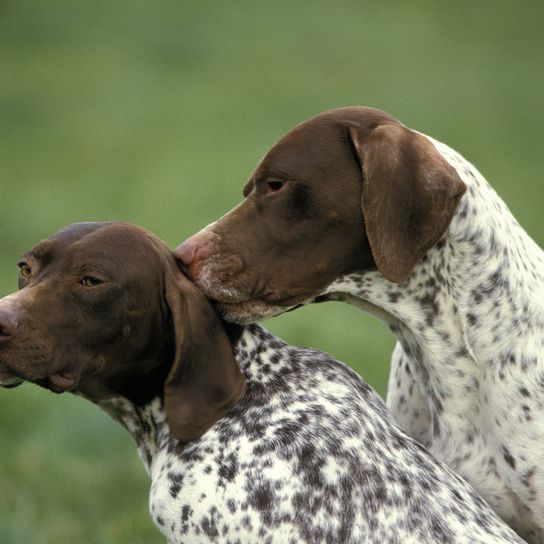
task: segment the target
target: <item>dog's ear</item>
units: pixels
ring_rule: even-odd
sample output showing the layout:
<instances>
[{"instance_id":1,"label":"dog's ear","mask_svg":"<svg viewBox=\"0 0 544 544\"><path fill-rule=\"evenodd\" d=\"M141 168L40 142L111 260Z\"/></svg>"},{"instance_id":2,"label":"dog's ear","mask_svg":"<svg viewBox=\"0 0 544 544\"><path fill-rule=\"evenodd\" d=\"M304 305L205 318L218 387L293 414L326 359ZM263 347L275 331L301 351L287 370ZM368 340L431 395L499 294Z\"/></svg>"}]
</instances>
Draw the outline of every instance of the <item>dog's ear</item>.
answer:
<instances>
[{"instance_id":1,"label":"dog's ear","mask_svg":"<svg viewBox=\"0 0 544 544\"><path fill-rule=\"evenodd\" d=\"M194 284L183 275L172 256L166 265L165 276L165 297L172 317L175 334L175 351L174 360L164 386L164 398L166 417L172 435L182 442L187 442L198 438L235 405L243 394L245 387L245 378L234 357L231 344L222 324L211 304Z\"/></svg>"},{"instance_id":2,"label":"dog's ear","mask_svg":"<svg viewBox=\"0 0 544 544\"><path fill-rule=\"evenodd\" d=\"M398 284L407 280L417 262L442 236L450 223L459 201L467 188L455 170L439 153L427 138L401 125L383 124L362 135L356 126L349 127L349 135L363 178L362 199L361 203L367 236L377 268L389 280Z\"/></svg>"}]
</instances>

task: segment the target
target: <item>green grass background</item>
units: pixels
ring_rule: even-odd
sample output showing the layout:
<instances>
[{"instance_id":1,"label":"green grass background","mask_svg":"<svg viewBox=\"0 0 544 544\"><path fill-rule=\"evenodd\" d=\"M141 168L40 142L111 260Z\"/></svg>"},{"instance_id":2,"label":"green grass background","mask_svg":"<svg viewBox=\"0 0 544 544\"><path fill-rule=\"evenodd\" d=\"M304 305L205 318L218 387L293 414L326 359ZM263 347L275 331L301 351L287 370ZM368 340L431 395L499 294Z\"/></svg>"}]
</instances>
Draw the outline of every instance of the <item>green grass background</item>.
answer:
<instances>
[{"instance_id":1,"label":"green grass background","mask_svg":"<svg viewBox=\"0 0 544 544\"><path fill-rule=\"evenodd\" d=\"M16 289L16 259L26 249L66 223L87 220L127 220L150 228L173 246L239 202L243 183L267 148L296 123L323 110L344 105L372 105L389 111L409 125L447 142L473 161L499 191L527 231L542 245L544 92L544 6L543 2L471 1L294 1L284 2L125 0L0 0L0 296ZM0 544L92 543L142 544L163 542L147 515L148 481L129 437L94 406L68 395L56 396L28 385L12 391L0 391ZM394 338L384 325L351 307L327 303L267 321L267 326L290 342L325 349L356 368L383 395Z\"/></svg>"}]
</instances>

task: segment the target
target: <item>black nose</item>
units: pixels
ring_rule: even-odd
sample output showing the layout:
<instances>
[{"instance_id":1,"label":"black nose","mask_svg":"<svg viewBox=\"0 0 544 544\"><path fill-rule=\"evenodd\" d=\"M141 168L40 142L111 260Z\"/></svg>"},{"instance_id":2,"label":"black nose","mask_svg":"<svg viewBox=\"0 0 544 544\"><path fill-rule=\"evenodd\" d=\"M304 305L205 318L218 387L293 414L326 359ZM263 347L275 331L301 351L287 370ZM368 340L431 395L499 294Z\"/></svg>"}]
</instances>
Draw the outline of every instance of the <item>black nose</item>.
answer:
<instances>
[{"instance_id":1,"label":"black nose","mask_svg":"<svg viewBox=\"0 0 544 544\"><path fill-rule=\"evenodd\" d=\"M12 314L5 311L0 310L0 343L9 339L14 336L18 325L16 317Z\"/></svg>"}]
</instances>

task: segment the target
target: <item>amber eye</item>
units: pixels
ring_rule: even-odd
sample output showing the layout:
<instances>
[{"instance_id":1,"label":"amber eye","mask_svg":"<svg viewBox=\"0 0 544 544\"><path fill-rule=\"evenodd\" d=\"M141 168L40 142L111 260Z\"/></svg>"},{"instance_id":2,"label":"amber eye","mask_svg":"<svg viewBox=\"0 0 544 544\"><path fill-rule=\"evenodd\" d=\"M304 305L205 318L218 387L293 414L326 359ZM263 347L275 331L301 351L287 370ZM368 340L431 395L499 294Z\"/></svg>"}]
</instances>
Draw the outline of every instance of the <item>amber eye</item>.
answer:
<instances>
[{"instance_id":1,"label":"amber eye","mask_svg":"<svg viewBox=\"0 0 544 544\"><path fill-rule=\"evenodd\" d=\"M286 184L286 182L277 180L270 180L272 181L267 181L267 188L269 193L274 193L280 191Z\"/></svg>"},{"instance_id":2,"label":"amber eye","mask_svg":"<svg viewBox=\"0 0 544 544\"><path fill-rule=\"evenodd\" d=\"M20 271L20 276L23 278L29 278L31 275L31 269L27 262L22 262L18 263L18 264Z\"/></svg>"},{"instance_id":3,"label":"amber eye","mask_svg":"<svg viewBox=\"0 0 544 544\"><path fill-rule=\"evenodd\" d=\"M82 278L80 282L83 286L88 287L94 287L104 283L103 281L98 278L91 276L86 276Z\"/></svg>"}]
</instances>

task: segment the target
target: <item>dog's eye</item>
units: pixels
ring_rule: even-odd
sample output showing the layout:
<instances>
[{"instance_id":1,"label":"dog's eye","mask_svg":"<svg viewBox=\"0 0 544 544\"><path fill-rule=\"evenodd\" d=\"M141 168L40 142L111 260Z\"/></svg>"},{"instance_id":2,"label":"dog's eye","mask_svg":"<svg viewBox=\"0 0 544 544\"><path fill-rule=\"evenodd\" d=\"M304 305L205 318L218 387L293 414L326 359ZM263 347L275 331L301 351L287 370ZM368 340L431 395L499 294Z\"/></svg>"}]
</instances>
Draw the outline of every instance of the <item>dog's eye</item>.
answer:
<instances>
[{"instance_id":1,"label":"dog's eye","mask_svg":"<svg viewBox=\"0 0 544 544\"><path fill-rule=\"evenodd\" d=\"M18 264L20 271L20 276L25 279L30 277L31 275L31 269L27 262L22 262L18 263Z\"/></svg>"},{"instance_id":2,"label":"dog's eye","mask_svg":"<svg viewBox=\"0 0 544 544\"><path fill-rule=\"evenodd\" d=\"M94 287L104 283L103 281L98 278L91 276L86 276L82 278L80 282L83 286L88 287Z\"/></svg>"},{"instance_id":3,"label":"dog's eye","mask_svg":"<svg viewBox=\"0 0 544 544\"><path fill-rule=\"evenodd\" d=\"M272 181L267 181L267 189L269 193L274 193L280 191L286 184L286 182L277 180L270 180Z\"/></svg>"}]
</instances>

